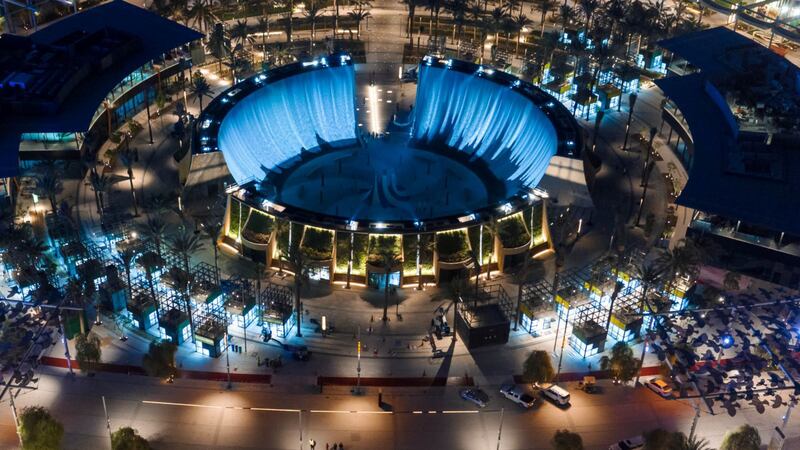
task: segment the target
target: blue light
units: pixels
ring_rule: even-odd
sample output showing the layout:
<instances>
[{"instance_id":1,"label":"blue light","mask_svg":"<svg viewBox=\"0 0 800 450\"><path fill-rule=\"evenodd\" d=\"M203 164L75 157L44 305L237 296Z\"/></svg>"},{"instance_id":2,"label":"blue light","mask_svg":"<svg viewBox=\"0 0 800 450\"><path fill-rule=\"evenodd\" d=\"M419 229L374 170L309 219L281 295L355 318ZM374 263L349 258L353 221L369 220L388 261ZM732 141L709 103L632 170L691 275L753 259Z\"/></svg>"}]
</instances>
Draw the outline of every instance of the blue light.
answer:
<instances>
[{"instance_id":1,"label":"blue light","mask_svg":"<svg viewBox=\"0 0 800 450\"><path fill-rule=\"evenodd\" d=\"M729 334L725 334L721 336L721 344L723 348L727 349L733 346L734 341L733 337Z\"/></svg>"},{"instance_id":2,"label":"blue light","mask_svg":"<svg viewBox=\"0 0 800 450\"><path fill-rule=\"evenodd\" d=\"M257 90L240 100L226 115L219 127L218 144L224 153L226 162L233 178L240 184L245 184L247 180L265 176L261 167L278 169L300 154L301 150L318 151L320 146L318 138L333 144L340 142L353 143L356 137L355 96L355 76L353 66L347 65L305 72L277 81Z\"/></svg>"},{"instance_id":3,"label":"blue light","mask_svg":"<svg viewBox=\"0 0 800 450\"><path fill-rule=\"evenodd\" d=\"M434 67L422 66L419 71L417 95L414 111L413 139L419 143L434 145L441 142L474 158L481 158L499 179L513 182L517 181L531 187L538 184L557 149L557 135L552 123L533 102L517 91L511 90L491 81L457 71Z\"/></svg>"},{"instance_id":4,"label":"blue light","mask_svg":"<svg viewBox=\"0 0 800 450\"><path fill-rule=\"evenodd\" d=\"M320 60L320 64L325 67L329 66L328 65L327 59L324 57L323 56Z\"/></svg>"}]
</instances>

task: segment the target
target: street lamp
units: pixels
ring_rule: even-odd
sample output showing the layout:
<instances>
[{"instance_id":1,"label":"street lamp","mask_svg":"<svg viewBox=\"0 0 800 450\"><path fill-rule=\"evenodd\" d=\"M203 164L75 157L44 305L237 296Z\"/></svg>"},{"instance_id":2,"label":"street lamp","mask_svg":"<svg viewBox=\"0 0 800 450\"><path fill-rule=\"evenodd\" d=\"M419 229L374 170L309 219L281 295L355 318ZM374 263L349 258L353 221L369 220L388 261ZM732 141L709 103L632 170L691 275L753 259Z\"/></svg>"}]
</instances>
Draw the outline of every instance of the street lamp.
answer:
<instances>
[{"instance_id":1,"label":"street lamp","mask_svg":"<svg viewBox=\"0 0 800 450\"><path fill-rule=\"evenodd\" d=\"M595 154L597 138L598 138L601 123L604 116L604 110L602 110L597 113L595 121L594 130L591 148L591 154Z\"/></svg>"},{"instance_id":2,"label":"street lamp","mask_svg":"<svg viewBox=\"0 0 800 450\"><path fill-rule=\"evenodd\" d=\"M629 96L629 113L626 125L625 135L624 142L622 147L622 151L627 151L627 145L628 141L631 122L635 104L637 99L637 94L633 91Z\"/></svg>"},{"instance_id":3,"label":"street lamp","mask_svg":"<svg viewBox=\"0 0 800 450\"><path fill-rule=\"evenodd\" d=\"M360 383L361 371L361 349L360 330L360 326L358 327L357 348L357 386L351 391L355 395L360 395L361 393Z\"/></svg>"}]
</instances>

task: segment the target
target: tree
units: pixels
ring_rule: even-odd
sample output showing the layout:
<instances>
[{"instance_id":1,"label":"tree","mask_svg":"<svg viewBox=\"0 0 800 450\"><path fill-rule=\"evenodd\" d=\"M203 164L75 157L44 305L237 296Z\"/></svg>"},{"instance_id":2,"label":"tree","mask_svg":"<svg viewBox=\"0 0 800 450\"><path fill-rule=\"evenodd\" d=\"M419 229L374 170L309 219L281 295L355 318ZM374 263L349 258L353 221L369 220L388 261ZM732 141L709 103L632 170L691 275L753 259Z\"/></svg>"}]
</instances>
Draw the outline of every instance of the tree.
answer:
<instances>
[{"instance_id":1,"label":"tree","mask_svg":"<svg viewBox=\"0 0 800 450\"><path fill-rule=\"evenodd\" d=\"M522 31L527 27L533 23L526 15L521 14L511 20L515 30L517 31L517 37L515 49L515 55L519 54L518 53L519 47L521 40Z\"/></svg>"},{"instance_id":2,"label":"tree","mask_svg":"<svg viewBox=\"0 0 800 450\"><path fill-rule=\"evenodd\" d=\"M19 432L23 450L44 450L60 448L64 432L63 425L54 418L45 407L38 406L30 406L23 408L18 418L19 428Z\"/></svg>"},{"instance_id":3,"label":"tree","mask_svg":"<svg viewBox=\"0 0 800 450\"><path fill-rule=\"evenodd\" d=\"M215 281L218 285L220 281L219 278L218 253L218 247L217 242L222 228L220 223L217 222L213 223L205 223L200 225L206 237L211 244L214 254Z\"/></svg>"},{"instance_id":4,"label":"tree","mask_svg":"<svg viewBox=\"0 0 800 450\"><path fill-rule=\"evenodd\" d=\"M291 42L293 33L293 22L294 4L294 0L287 0L286 4L288 7L286 13L286 34L287 42Z\"/></svg>"},{"instance_id":5,"label":"tree","mask_svg":"<svg viewBox=\"0 0 800 450\"><path fill-rule=\"evenodd\" d=\"M198 70L193 75L192 79L192 83L190 89L191 94L196 95L195 99L199 100L200 106L200 114L203 110L203 98L206 97L212 98L214 93L203 74Z\"/></svg>"},{"instance_id":6,"label":"tree","mask_svg":"<svg viewBox=\"0 0 800 450\"><path fill-rule=\"evenodd\" d=\"M384 271L384 303L382 319L385 322L389 320L387 314L389 298L389 280L392 269L403 263L400 255L396 252L394 248L385 248L380 250L379 255L380 264Z\"/></svg>"},{"instance_id":7,"label":"tree","mask_svg":"<svg viewBox=\"0 0 800 450\"><path fill-rule=\"evenodd\" d=\"M319 19L323 17L322 8L314 2L304 10L304 14L310 23L311 25L311 40L314 41L316 34L316 24Z\"/></svg>"},{"instance_id":8,"label":"tree","mask_svg":"<svg viewBox=\"0 0 800 450\"><path fill-rule=\"evenodd\" d=\"M183 270L188 273L190 268L190 258L192 254L203 249L204 245L200 237L187 229L183 229L175 236L170 241L169 246L172 251L181 258L183 266Z\"/></svg>"},{"instance_id":9,"label":"tree","mask_svg":"<svg viewBox=\"0 0 800 450\"><path fill-rule=\"evenodd\" d=\"M600 366L602 370L610 372L615 381L619 381L626 382L631 380L636 374L639 367L639 363L634 356L633 351L627 343L619 341L613 346L611 352L611 356L605 355L600 359Z\"/></svg>"},{"instance_id":10,"label":"tree","mask_svg":"<svg viewBox=\"0 0 800 450\"><path fill-rule=\"evenodd\" d=\"M123 427L112 433L111 437L112 445L112 450L150 450L151 446L147 440L138 434L137 430L130 427Z\"/></svg>"},{"instance_id":11,"label":"tree","mask_svg":"<svg viewBox=\"0 0 800 450\"><path fill-rule=\"evenodd\" d=\"M276 219L273 224L273 228L275 235L276 243L280 244L279 236L284 233L288 233L292 224L287 220L280 219ZM284 249L278 248L279 270L279 274L283 275L283 259L285 254L289 249Z\"/></svg>"},{"instance_id":12,"label":"tree","mask_svg":"<svg viewBox=\"0 0 800 450\"><path fill-rule=\"evenodd\" d=\"M112 183L110 179L107 175L96 172L92 172L90 175L90 182L92 188L98 196L99 200L98 207L98 214L102 215L105 208L104 200L104 196L105 192L109 189Z\"/></svg>"},{"instance_id":13,"label":"tree","mask_svg":"<svg viewBox=\"0 0 800 450\"><path fill-rule=\"evenodd\" d=\"M357 39L360 39L360 26L361 22L369 17L371 17L371 13L366 9L364 7L362 3L359 3L353 10L348 13L349 17L356 22L357 30Z\"/></svg>"},{"instance_id":14,"label":"tree","mask_svg":"<svg viewBox=\"0 0 800 450\"><path fill-rule=\"evenodd\" d=\"M559 3L555 0L535 0L534 4L534 8L541 13L541 24L540 37L543 37L544 35L547 14L554 10Z\"/></svg>"},{"instance_id":15,"label":"tree","mask_svg":"<svg viewBox=\"0 0 800 450\"><path fill-rule=\"evenodd\" d=\"M78 334L76 337L75 348L76 346L76 360L78 361L81 371L85 372L89 375L93 375L97 367L101 360L101 342L99 337L95 333Z\"/></svg>"},{"instance_id":16,"label":"tree","mask_svg":"<svg viewBox=\"0 0 800 450\"><path fill-rule=\"evenodd\" d=\"M156 253L151 251L149 251L137 258L137 263L145 272L146 279L148 283L153 302L157 300L153 280L153 274L157 269L162 267L165 263L164 259Z\"/></svg>"},{"instance_id":17,"label":"tree","mask_svg":"<svg viewBox=\"0 0 800 450\"><path fill-rule=\"evenodd\" d=\"M203 32L207 32L210 27L218 20L211 8L211 5L203 0L200 0L195 2L193 7L189 11L188 15L190 19L194 21L194 25L198 27Z\"/></svg>"},{"instance_id":18,"label":"tree","mask_svg":"<svg viewBox=\"0 0 800 450\"><path fill-rule=\"evenodd\" d=\"M561 430L557 430L552 439L551 443L554 450L583 450L583 444L581 436L578 434L565 429Z\"/></svg>"},{"instance_id":19,"label":"tree","mask_svg":"<svg viewBox=\"0 0 800 450\"><path fill-rule=\"evenodd\" d=\"M758 430L749 424L746 424L733 431L729 431L724 438L719 450L756 450L760 449L761 441Z\"/></svg>"},{"instance_id":20,"label":"tree","mask_svg":"<svg viewBox=\"0 0 800 450\"><path fill-rule=\"evenodd\" d=\"M174 343L164 341L162 342L152 341L149 346L148 352L143 356L142 365L144 369L149 376L153 376L166 379L174 378L177 374L177 370L175 366L175 355L177 351L177 347Z\"/></svg>"},{"instance_id":21,"label":"tree","mask_svg":"<svg viewBox=\"0 0 800 450\"><path fill-rule=\"evenodd\" d=\"M132 295L131 272L133 261L137 255L134 249L130 247L126 248L117 254L119 255L115 258L118 265L122 266L123 270L125 271L128 297L128 300L132 300Z\"/></svg>"},{"instance_id":22,"label":"tree","mask_svg":"<svg viewBox=\"0 0 800 450\"><path fill-rule=\"evenodd\" d=\"M308 260L306 256L302 251L300 247L299 239L289 245L288 250L282 250L283 256L291 265L295 273L294 278L294 289L295 299L294 304L295 308L296 332L296 336L302 337L301 325L302 323L302 308L300 294L302 287L308 283L309 277L309 269Z\"/></svg>"},{"instance_id":23,"label":"tree","mask_svg":"<svg viewBox=\"0 0 800 450\"><path fill-rule=\"evenodd\" d=\"M55 213L57 208L56 196L61 192L62 188L61 178L52 170L46 170L45 173L36 177L38 195L45 197L48 199L51 206L51 211Z\"/></svg>"},{"instance_id":24,"label":"tree","mask_svg":"<svg viewBox=\"0 0 800 450\"><path fill-rule=\"evenodd\" d=\"M120 160L127 169L127 174L129 179L132 201L134 209L134 217L139 215L137 202L135 190L133 180L133 174L132 169L133 163L136 158L137 150L127 147L118 154Z\"/></svg>"},{"instance_id":25,"label":"tree","mask_svg":"<svg viewBox=\"0 0 800 450\"><path fill-rule=\"evenodd\" d=\"M684 434L680 432L672 432L659 428L647 432L643 435L645 443L643 450L678 450Z\"/></svg>"},{"instance_id":26,"label":"tree","mask_svg":"<svg viewBox=\"0 0 800 450\"><path fill-rule=\"evenodd\" d=\"M529 354L523 364L523 377L526 382L540 384L550 382L555 375L555 373L550 356L546 351L536 350Z\"/></svg>"},{"instance_id":27,"label":"tree","mask_svg":"<svg viewBox=\"0 0 800 450\"><path fill-rule=\"evenodd\" d=\"M224 24L220 23L216 23L213 30L209 35L206 46L211 54L218 60L218 71L222 73L222 62L224 58L226 58L231 50L231 43L224 29Z\"/></svg>"},{"instance_id":28,"label":"tree","mask_svg":"<svg viewBox=\"0 0 800 450\"><path fill-rule=\"evenodd\" d=\"M160 216L155 215L153 216L149 216L146 222L138 227L140 233L144 239L152 241L155 246L156 253L158 256L162 256L162 246L166 233L166 224Z\"/></svg>"},{"instance_id":29,"label":"tree","mask_svg":"<svg viewBox=\"0 0 800 450\"><path fill-rule=\"evenodd\" d=\"M247 43L253 44L255 42L253 37L249 33L249 28L247 24L246 20L237 20L230 30L230 36L232 43L238 42L238 45L244 45Z\"/></svg>"},{"instance_id":30,"label":"tree","mask_svg":"<svg viewBox=\"0 0 800 450\"><path fill-rule=\"evenodd\" d=\"M162 275L162 279L170 288L179 293L182 300L185 311L189 320L189 324L191 333L191 341L195 342L194 331L195 331L191 304L190 291L194 278L189 272L173 266L167 272Z\"/></svg>"}]
</instances>

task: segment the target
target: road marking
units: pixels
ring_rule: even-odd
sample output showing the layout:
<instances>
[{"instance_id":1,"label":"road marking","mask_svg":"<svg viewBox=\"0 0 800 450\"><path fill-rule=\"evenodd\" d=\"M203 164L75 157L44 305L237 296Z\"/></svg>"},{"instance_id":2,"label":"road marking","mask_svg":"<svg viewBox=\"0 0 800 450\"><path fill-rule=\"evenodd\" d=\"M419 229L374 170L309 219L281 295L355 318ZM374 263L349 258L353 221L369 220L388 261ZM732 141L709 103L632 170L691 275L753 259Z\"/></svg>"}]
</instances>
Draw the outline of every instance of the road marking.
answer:
<instances>
[{"instance_id":1,"label":"road marking","mask_svg":"<svg viewBox=\"0 0 800 450\"><path fill-rule=\"evenodd\" d=\"M241 406L208 405L189 403L144 400L140 403L154 405L173 406L214 409L246 410L253 411L277 412L296 413L303 411L319 414L422 414L477 414L481 412L477 410L441 410L443 411L431 410L397 411L354 410L306 410L283 408L251 407ZM483 411L486 412L494 412L492 411Z\"/></svg>"}]
</instances>

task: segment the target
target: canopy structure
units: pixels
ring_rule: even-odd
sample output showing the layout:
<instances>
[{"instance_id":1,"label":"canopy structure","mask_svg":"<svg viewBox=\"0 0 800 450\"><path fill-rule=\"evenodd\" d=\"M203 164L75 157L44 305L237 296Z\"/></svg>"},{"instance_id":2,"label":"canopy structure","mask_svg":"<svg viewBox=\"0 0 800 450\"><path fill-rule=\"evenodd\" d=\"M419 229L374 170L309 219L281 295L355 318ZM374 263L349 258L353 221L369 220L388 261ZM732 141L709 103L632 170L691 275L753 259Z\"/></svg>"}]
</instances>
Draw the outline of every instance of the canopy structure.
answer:
<instances>
[{"instance_id":1,"label":"canopy structure","mask_svg":"<svg viewBox=\"0 0 800 450\"><path fill-rule=\"evenodd\" d=\"M85 132L96 111L111 90L127 76L150 61L161 59L162 55L175 48L201 38L202 34L177 23L121 0L115 0L66 17L24 38L10 35L0 35L0 48L5 48L4 53L9 54L15 47L24 46L39 49L49 46L56 50L66 47L64 42L71 42L82 36L91 35L105 30L132 38L125 42L124 57L114 59L112 64L107 66L101 61L96 63L101 69L92 68L63 98L56 99L57 108L49 113L21 114L0 110L0 176L12 176L16 174L20 134L44 132ZM14 61L3 61L0 57L0 74L13 74ZM52 67L45 64L40 68L46 73L51 70L56 77L63 67ZM70 51L81 50L78 46ZM4 77L0 75L0 84Z\"/></svg>"}]
</instances>

